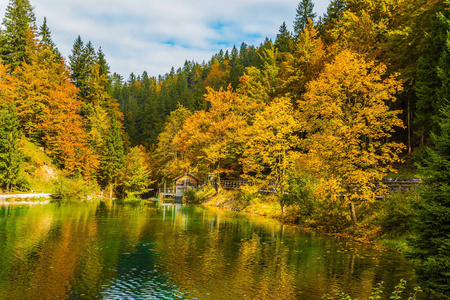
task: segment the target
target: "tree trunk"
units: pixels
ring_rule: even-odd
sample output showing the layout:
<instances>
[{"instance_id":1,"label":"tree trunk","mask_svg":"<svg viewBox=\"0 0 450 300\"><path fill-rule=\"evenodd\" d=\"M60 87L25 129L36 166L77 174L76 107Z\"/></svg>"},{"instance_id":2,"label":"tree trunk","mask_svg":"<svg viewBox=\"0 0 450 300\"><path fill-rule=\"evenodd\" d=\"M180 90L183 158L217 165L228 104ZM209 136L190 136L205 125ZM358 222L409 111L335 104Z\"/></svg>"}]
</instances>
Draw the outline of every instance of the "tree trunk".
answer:
<instances>
[{"instance_id":1,"label":"tree trunk","mask_svg":"<svg viewBox=\"0 0 450 300\"><path fill-rule=\"evenodd\" d=\"M350 204L351 218L354 226L358 226L357 224L357 220L356 216L355 207L353 201L350 201Z\"/></svg>"},{"instance_id":2,"label":"tree trunk","mask_svg":"<svg viewBox=\"0 0 450 300\"><path fill-rule=\"evenodd\" d=\"M279 200L281 211L281 213L284 214L284 204L281 199Z\"/></svg>"},{"instance_id":3,"label":"tree trunk","mask_svg":"<svg viewBox=\"0 0 450 300\"><path fill-rule=\"evenodd\" d=\"M8 194L10 190L10 183L7 183L6 188L6 193Z\"/></svg>"},{"instance_id":4,"label":"tree trunk","mask_svg":"<svg viewBox=\"0 0 450 300\"><path fill-rule=\"evenodd\" d=\"M216 197L219 193L221 188L220 178L220 174L217 175L217 180L215 181Z\"/></svg>"},{"instance_id":5,"label":"tree trunk","mask_svg":"<svg viewBox=\"0 0 450 300\"><path fill-rule=\"evenodd\" d=\"M407 120L408 126L407 124L408 130L408 154L411 154L412 150L411 143L411 119L410 104L410 100L408 96L407 109L408 109L407 116Z\"/></svg>"}]
</instances>

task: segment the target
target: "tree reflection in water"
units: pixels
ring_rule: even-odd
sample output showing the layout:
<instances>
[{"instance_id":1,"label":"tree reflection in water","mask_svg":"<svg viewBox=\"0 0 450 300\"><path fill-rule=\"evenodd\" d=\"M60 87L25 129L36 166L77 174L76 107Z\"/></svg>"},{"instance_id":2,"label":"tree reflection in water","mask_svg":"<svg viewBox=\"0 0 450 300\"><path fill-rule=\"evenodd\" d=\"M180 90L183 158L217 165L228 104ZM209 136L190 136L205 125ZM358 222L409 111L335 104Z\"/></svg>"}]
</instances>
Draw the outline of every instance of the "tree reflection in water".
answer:
<instances>
[{"instance_id":1,"label":"tree reflection in water","mask_svg":"<svg viewBox=\"0 0 450 300\"><path fill-rule=\"evenodd\" d=\"M412 273L411 265L394 252L379 251L344 239L327 237L304 231L263 218L197 207L133 205L94 203L53 203L44 206L26 207L0 207L0 299L108 298L207 299L316 299L336 289L342 289L354 297L361 299L368 298L376 282L385 281L385 294L389 294L401 278L411 279Z\"/></svg>"}]
</instances>

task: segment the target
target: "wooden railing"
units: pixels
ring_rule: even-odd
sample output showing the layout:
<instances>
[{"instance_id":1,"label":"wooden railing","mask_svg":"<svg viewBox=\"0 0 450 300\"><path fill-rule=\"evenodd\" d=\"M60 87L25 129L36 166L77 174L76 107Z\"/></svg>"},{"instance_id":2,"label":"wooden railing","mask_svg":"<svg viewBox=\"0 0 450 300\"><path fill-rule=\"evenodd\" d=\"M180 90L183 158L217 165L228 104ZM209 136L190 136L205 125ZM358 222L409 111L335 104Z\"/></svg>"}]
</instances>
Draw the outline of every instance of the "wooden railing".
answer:
<instances>
[{"instance_id":1,"label":"wooden railing","mask_svg":"<svg viewBox=\"0 0 450 300\"><path fill-rule=\"evenodd\" d=\"M230 190L236 189L240 189L242 186L251 185L252 185L251 182L245 181L239 181L225 180L221 180L220 184L222 188Z\"/></svg>"},{"instance_id":2,"label":"wooden railing","mask_svg":"<svg viewBox=\"0 0 450 300\"><path fill-rule=\"evenodd\" d=\"M420 184L420 179L416 178L405 178L407 179L399 178L394 178L390 179L385 179L381 182L386 186L388 191L393 192L405 192L410 189ZM228 190L232 190L239 189L243 186L253 185L248 181L239 181L225 180L221 180L221 187Z\"/></svg>"},{"instance_id":3,"label":"wooden railing","mask_svg":"<svg viewBox=\"0 0 450 300\"><path fill-rule=\"evenodd\" d=\"M412 188L420 184L420 182L421 182L419 178L405 178L407 179L401 178L394 178L390 179L383 179L382 183L387 186L388 191L393 192L401 192L403 193Z\"/></svg>"},{"instance_id":4,"label":"wooden railing","mask_svg":"<svg viewBox=\"0 0 450 300\"><path fill-rule=\"evenodd\" d=\"M159 194L170 195L175 195L176 191L174 188L160 188L159 190Z\"/></svg>"}]
</instances>

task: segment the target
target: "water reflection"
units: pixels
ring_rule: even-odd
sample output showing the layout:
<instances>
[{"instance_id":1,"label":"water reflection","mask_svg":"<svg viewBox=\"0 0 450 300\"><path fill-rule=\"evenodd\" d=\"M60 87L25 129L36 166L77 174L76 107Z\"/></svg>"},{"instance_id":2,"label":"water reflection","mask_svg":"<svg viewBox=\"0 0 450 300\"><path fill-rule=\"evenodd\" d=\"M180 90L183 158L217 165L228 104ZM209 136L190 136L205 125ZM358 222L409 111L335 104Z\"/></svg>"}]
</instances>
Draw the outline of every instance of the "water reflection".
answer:
<instances>
[{"instance_id":1,"label":"water reflection","mask_svg":"<svg viewBox=\"0 0 450 300\"><path fill-rule=\"evenodd\" d=\"M290 226L284 226L272 220L220 211L210 210L199 207L131 205L96 203L53 203L45 206L27 207L0 207L0 299L105 299L275 299L319 299L324 293L330 293L335 289L342 289L358 299L367 299L374 285L382 280L386 282L386 296L402 278L410 280L412 275L411 266L395 253L379 251L341 239L318 236L310 232L303 232Z\"/></svg>"}]
</instances>

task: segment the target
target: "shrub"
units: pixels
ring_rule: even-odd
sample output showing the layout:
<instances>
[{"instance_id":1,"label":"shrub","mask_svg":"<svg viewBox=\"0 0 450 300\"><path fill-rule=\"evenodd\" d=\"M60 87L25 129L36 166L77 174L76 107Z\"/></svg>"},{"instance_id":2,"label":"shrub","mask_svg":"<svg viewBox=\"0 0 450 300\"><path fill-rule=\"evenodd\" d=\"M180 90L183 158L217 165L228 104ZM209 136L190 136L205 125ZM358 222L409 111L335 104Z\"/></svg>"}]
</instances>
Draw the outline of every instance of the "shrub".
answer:
<instances>
[{"instance_id":1,"label":"shrub","mask_svg":"<svg viewBox=\"0 0 450 300\"><path fill-rule=\"evenodd\" d=\"M417 214L415 207L417 203L420 199L414 190L403 193L396 193L384 198L380 199L378 203L379 207L378 221L384 234L390 237L397 237L410 234L412 230L412 222Z\"/></svg>"},{"instance_id":2,"label":"shrub","mask_svg":"<svg viewBox=\"0 0 450 300\"><path fill-rule=\"evenodd\" d=\"M70 178L60 176L54 183L55 190L53 194L53 198L57 199L70 200L80 200L83 198L88 196L92 192L96 185L88 184L82 177L78 177Z\"/></svg>"},{"instance_id":3,"label":"shrub","mask_svg":"<svg viewBox=\"0 0 450 300\"><path fill-rule=\"evenodd\" d=\"M315 207L315 202L312 185L310 181L304 177L296 175L298 176L290 176L288 180L288 187L287 194L283 195L281 201L287 206L296 205L297 209L301 216L305 217L309 217L314 213Z\"/></svg>"},{"instance_id":4,"label":"shrub","mask_svg":"<svg viewBox=\"0 0 450 300\"><path fill-rule=\"evenodd\" d=\"M183 193L183 202L186 204L199 204L204 203L209 194L207 191L204 191L200 189L189 189Z\"/></svg>"}]
</instances>

